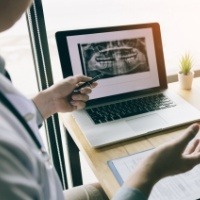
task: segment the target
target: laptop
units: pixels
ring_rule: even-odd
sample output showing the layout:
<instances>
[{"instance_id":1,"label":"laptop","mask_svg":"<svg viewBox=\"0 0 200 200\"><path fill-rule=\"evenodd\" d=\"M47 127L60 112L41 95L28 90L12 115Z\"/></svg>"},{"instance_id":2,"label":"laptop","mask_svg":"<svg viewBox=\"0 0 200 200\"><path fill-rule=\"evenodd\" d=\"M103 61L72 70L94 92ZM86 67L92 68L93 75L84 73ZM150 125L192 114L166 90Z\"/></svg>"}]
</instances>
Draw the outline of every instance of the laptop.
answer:
<instances>
[{"instance_id":1,"label":"laptop","mask_svg":"<svg viewBox=\"0 0 200 200\"><path fill-rule=\"evenodd\" d=\"M179 96L171 92L167 88L167 83L164 59L160 28L159 23L151 23L106 27L73 30L59 31L56 34L56 39L60 61L64 78L72 75L81 74L93 77L100 75L101 79L97 80L98 85L91 93L85 109L72 112L73 117L92 148L96 148L122 141L154 133L163 130L200 120L200 111L195 108Z\"/></svg>"}]
</instances>

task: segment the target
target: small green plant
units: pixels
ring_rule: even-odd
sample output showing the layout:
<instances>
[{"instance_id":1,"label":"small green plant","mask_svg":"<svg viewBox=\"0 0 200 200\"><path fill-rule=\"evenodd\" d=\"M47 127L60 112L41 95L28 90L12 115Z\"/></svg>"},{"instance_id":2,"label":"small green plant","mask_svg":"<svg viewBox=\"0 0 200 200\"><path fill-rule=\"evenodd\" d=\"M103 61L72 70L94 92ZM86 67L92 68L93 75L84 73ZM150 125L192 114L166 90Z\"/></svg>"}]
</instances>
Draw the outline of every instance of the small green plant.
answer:
<instances>
[{"instance_id":1,"label":"small green plant","mask_svg":"<svg viewBox=\"0 0 200 200\"><path fill-rule=\"evenodd\" d=\"M190 72L193 66L193 59L189 53L187 53L183 55L180 60L180 73L185 74L183 75L188 75Z\"/></svg>"}]
</instances>

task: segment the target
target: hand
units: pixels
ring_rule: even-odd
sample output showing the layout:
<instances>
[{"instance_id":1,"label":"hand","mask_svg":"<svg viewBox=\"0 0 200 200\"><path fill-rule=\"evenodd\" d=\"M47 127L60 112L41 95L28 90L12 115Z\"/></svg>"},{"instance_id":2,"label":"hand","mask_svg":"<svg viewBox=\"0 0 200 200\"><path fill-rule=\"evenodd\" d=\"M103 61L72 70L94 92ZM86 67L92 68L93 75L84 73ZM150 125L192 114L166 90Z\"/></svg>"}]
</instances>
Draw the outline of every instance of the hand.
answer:
<instances>
[{"instance_id":1,"label":"hand","mask_svg":"<svg viewBox=\"0 0 200 200\"><path fill-rule=\"evenodd\" d=\"M77 86L79 84L90 80L93 78L81 75L76 75L78 76L69 77L41 92L36 96L32 99L44 118L47 118L53 114L57 112L70 112L77 109L81 109L85 107L86 102L89 98L88 94L90 94L93 88L97 86L97 83L95 82L89 87L82 88L79 93L73 93L73 91Z\"/></svg>"},{"instance_id":2,"label":"hand","mask_svg":"<svg viewBox=\"0 0 200 200\"><path fill-rule=\"evenodd\" d=\"M193 124L178 138L174 139L171 141L164 144L157 148L138 165L129 179L125 184L129 187L137 188L143 192L148 197L154 184L161 179L167 176L182 173L187 171L191 169L195 166L200 163L200 140L196 138L197 139L191 140L195 137L199 130L199 124Z\"/></svg>"}]
</instances>

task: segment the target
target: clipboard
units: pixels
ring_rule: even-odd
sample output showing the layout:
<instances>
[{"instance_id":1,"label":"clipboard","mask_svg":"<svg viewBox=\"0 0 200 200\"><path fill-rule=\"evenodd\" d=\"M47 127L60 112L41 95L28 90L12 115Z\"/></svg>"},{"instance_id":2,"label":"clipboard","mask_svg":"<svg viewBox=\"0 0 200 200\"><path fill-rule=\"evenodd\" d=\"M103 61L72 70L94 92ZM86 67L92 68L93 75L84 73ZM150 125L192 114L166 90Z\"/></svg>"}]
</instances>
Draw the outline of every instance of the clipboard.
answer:
<instances>
[{"instance_id":1,"label":"clipboard","mask_svg":"<svg viewBox=\"0 0 200 200\"><path fill-rule=\"evenodd\" d=\"M150 195L149 200L196 200L200 199L200 165L198 165L188 172L181 174L180 174L173 176L167 177L161 180L154 186ZM120 186L124 183L139 162L150 153L154 150L152 149L148 149L148 150L140 152L127 156L111 160L109 160L107 164L115 177Z\"/></svg>"}]
</instances>

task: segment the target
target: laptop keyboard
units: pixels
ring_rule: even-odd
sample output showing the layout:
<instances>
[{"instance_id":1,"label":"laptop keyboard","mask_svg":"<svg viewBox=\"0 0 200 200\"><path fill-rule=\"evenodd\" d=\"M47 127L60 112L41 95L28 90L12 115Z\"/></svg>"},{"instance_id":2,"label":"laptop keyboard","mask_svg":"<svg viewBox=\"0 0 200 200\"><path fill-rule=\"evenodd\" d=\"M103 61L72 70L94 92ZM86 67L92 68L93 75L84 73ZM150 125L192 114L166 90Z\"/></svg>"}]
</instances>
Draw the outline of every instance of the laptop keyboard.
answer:
<instances>
[{"instance_id":1,"label":"laptop keyboard","mask_svg":"<svg viewBox=\"0 0 200 200\"><path fill-rule=\"evenodd\" d=\"M87 109L86 110L96 125L97 124L98 124L116 120L119 119L128 117L157 110L164 109L176 106L176 104L171 100L169 98L162 94L157 94L155 95L133 99L121 102L111 104L93 108Z\"/></svg>"}]
</instances>

